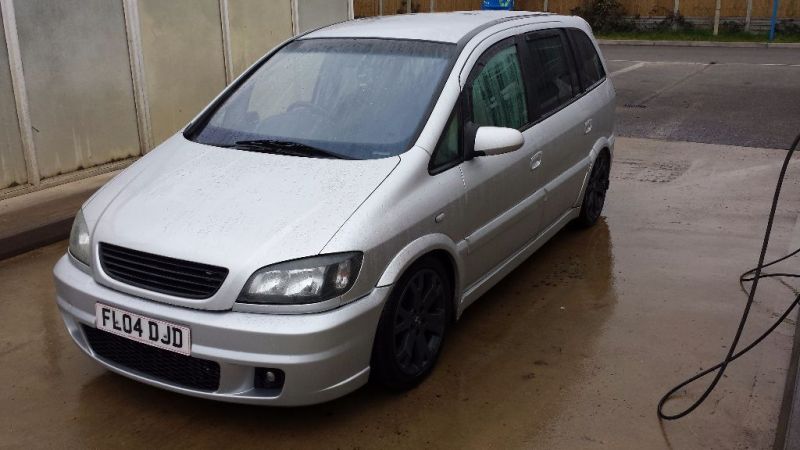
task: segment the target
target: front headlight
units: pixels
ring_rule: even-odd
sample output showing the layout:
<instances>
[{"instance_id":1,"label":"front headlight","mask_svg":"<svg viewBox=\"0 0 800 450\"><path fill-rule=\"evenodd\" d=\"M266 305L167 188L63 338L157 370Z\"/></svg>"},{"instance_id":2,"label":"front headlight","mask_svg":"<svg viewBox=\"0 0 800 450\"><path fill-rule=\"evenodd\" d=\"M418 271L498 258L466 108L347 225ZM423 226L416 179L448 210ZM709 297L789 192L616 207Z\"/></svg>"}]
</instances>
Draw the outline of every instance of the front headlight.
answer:
<instances>
[{"instance_id":1,"label":"front headlight","mask_svg":"<svg viewBox=\"0 0 800 450\"><path fill-rule=\"evenodd\" d=\"M358 274L363 254L354 252L327 255L307 258L281 263L259 269L250 277L237 301L241 303L283 305L295 305L321 302L344 294L351 288Z\"/></svg>"},{"instance_id":2,"label":"front headlight","mask_svg":"<svg viewBox=\"0 0 800 450\"><path fill-rule=\"evenodd\" d=\"M88 266L90 262L91 247L90 246L90 236L87 224L86 223L82 211L78 211L74 220L70 235L69 248L69 252L74 258Z\"/></svg>"}]
</instances>

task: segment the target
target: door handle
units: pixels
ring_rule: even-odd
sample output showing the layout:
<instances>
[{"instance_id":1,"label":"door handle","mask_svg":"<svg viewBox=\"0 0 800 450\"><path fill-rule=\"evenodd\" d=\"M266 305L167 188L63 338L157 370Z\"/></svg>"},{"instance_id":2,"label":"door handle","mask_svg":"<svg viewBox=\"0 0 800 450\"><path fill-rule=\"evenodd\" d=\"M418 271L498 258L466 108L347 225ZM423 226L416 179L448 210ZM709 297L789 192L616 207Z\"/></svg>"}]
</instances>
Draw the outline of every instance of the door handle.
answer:
<instances>
[{"instance_id":1,"label":"door handle","mask_svg":"<svg viewBox=\"0 0 800 450\"><path fill-rule=\"evenodd\" d=\"M532 171L533 171L540 167L542 163L542 153L543 152L539 151L531 157L530 163L530 167Z\"/></svg>"},{"instance_id":2,"label":"door handle","mask_svg":"<svg viewBox=\"0 0 800 450\"><path fill-rule=\"evenodd\" d=\"M593 123L592 124L592 119L587 119L584 124L585 128L584 134L587 134L591 132Z\"/></svg>"}]
</instances>

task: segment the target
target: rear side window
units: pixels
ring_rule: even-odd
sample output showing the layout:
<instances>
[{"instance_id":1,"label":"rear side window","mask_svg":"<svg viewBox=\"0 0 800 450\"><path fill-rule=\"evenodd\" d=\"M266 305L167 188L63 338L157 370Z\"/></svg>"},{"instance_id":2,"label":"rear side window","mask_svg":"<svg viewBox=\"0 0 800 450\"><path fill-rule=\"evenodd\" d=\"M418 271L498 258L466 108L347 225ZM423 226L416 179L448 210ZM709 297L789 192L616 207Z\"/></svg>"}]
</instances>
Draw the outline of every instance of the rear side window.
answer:
<instances>
[{"instance_id":1,"label":"rear side window","mask_svg":"<svg viewBox=\"0 0 800 450\"><path fill-rule=\"evenodd\" d=\"M571 69L566 41L562 33L557 31L531 33L526 38L535 67L533 72L538 79L536 86L536 97L539 103L540 112L543 116L557 109L569 102L578 91Z\"/></svg>"},{"instance_id":2,"label":"rear side window","mask_svg":"<svg viewBox=\"0 0 800 450\"><path fill-rule=\"evenodd\" d=\"M606 77L605 73L599 56L589 37L583 31L575 29L570 29L569 33L573 43L576 58L579 78L584 90L593 86Z\"/></svg>"},{"instance_id":3,"label":"rear side window","mask_svg":"<svg viewBox=\"0 0 800 450\"><path fill-rule=\"evenodd\" d=\"M528 115L524 82L516 46L511 45L490 56L471 83L471 98L473 118L473 122L480 126L495 126L519 129L528 122Z\"/></svg>"}]
</instances>

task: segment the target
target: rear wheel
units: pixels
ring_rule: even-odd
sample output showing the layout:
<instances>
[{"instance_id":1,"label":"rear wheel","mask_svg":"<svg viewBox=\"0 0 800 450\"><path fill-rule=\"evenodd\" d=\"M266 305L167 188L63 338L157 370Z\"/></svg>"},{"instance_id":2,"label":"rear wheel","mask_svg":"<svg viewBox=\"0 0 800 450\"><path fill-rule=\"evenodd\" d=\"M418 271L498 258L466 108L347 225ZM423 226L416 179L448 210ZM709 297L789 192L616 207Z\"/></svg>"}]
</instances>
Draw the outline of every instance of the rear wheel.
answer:
<instances>
[{"instance_id":1,"label":"rear wheel","mask_svg":"<svg viewBox=\"0 0 800 450\"><path fill-rule=\"evenodd\" d=\"M595 224L601 215L603 209L607 191L609 187L610 167L610 158L607 152L603 150L597 158L591 172L585 192L579 215L575 222L580 226L585 227L589 227Z\"/></svg>"},{"instance_id":2,"label":"rear wheel","mask_svg":"<svg viewBox=\"0 0 800 450\"><path fill-rule=\"evenodd\" d=\"M440 353L448 326L452 297L452 289L447 272L442 264L434 258L426 258L416 263L403 275L394 288L381 316L373 349L371 373L375 380L391 389L406 390L420 383L430 373Z\"/></svg>"}]
</instances>

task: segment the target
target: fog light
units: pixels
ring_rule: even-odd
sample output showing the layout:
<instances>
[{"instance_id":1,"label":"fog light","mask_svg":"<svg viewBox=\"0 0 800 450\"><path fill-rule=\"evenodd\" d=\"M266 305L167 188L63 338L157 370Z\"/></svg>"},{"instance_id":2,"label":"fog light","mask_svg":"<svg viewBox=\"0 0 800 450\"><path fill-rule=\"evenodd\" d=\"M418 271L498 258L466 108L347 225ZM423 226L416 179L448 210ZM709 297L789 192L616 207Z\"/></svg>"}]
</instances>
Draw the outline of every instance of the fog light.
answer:
<instances>
[{"instance_id":1,"label":"fog light","mask_svg":"<svg viewBox=\"0 0 800 450\"><path fill-rule=\"evenodd\" d=\"M281 389L283 386L285 377L284 372L278 369L268 368L256 368L255 372L254 387L258 389Z\"/></svg>"}]
</instances>

